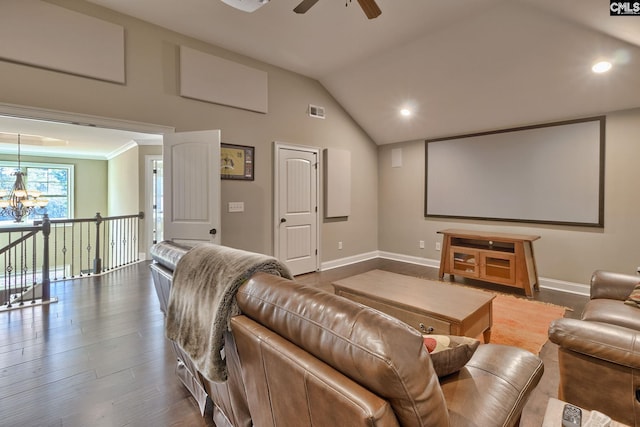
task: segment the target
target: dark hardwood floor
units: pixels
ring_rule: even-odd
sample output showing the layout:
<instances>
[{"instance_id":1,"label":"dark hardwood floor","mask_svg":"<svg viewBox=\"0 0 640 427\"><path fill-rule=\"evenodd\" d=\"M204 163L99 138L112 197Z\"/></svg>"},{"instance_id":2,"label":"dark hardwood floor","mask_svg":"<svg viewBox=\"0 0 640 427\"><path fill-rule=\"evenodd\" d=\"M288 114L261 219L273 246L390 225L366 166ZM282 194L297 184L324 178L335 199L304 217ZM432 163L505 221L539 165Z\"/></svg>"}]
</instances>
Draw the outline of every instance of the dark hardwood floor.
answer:
<instances>
[{"instance_id":1,"label":"dark hardwood floor","mask_svg":"<svg viewBox=\"0 0 640 427\"><path fill-rule=\"evenodd\" d=\"M51 294L59 299L59 303L0 312L0 426L213 426L209 412L202 418L195 402L174 374L175 358L172 349L164 337L163 318L153 286L147 261L102 276L58 282L51 285ZM376 268L414 276L437 279L437 269L387 260L377 259L323 272L297 276L297 281L332 291L330 282ZM543 379L524 411L521 426L540 426L548 397L555 396L557 385L557 349L548 341L540 354L546 364ZM541 289L533 298L573 308L567 316L578 315L588 298ZM510 288L496 287L500 291L518 293ZM481 283L464 282L473 286Z\"/></svg>"}]
</instances>

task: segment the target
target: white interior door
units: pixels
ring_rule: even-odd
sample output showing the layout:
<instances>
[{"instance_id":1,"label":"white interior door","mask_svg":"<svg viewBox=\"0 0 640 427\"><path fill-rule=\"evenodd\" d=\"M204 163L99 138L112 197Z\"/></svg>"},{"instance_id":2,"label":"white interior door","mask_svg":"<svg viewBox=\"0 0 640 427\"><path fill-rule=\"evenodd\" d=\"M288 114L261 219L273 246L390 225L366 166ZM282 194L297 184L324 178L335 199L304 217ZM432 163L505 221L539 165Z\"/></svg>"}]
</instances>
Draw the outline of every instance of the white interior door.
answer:
<instances>
[{"instance_id":1,"label":"white interior door","mask_svg":"<svg viewBox=\"0 0 640 427\"><path fill-rule=\"evenodd\" d=\"M318 226L319 222L318 195L319 153L317 149L286 145L275 143L275 170L276 174L275 207L275 252L278 259L287 265L294 275L315 271L318 269Z\"/></svg>"},{"instance_id":2,"label":"white interior door","mask_svg":"<svg viewBox=\"0 0 640 427\"><path fill-rule=\"evenodd\" d=\"M201 242L212 242L217 244L221 243L220 220L220 130L201 131L165 134L163 143L164 193L164 239L184 244L191 245Z\"/></svg>"}]
</instances>

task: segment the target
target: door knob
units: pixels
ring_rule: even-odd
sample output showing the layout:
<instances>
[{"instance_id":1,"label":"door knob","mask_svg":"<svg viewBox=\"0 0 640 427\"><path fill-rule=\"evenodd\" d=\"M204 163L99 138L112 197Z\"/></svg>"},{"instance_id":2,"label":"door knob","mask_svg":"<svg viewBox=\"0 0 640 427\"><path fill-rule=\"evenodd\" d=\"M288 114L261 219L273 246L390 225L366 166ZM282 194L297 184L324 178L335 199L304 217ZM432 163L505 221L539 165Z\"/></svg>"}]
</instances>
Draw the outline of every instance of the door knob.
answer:
<instances>
[{"instance_id":1,"label":"door knob","mask_svg":"<svg viewBox=\"0 0 640 427\"><path fill-rule=\"evenodd\" d=\"M281 218L280 221L280 223L285 223L287 221L286 218Z\"/></svg>"},{"instance_id":2,"label":"door knob","mask_svg":"<svg viewBox=\"0 0 640 427\"><path fill-rule=\"evenodd\" d=\"M214 235L218 234L217 233L217 230L214 228L209 230L209 234Z\"/></svg>"}]
</instances>

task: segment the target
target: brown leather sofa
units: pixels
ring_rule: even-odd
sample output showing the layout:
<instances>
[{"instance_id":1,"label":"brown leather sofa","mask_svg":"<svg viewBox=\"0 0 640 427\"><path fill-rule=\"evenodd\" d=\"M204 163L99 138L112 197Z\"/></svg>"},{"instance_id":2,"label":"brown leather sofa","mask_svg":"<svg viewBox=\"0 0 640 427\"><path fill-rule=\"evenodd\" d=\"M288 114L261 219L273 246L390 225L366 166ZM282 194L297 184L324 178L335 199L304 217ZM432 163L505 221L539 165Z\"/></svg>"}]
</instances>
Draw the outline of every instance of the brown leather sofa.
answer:
<instances>
[{"instance_id":1,"label":"brown leather sofa","mask_svg":"<svg viewBox=\"0 0 640 427\"><path fill-rule=\"evenodd\" d=\"M225 355L229 374L226 383L214 383L206 380L179 347L174 344L178 360L178 375L198 401L207 395L213 403L213 417L217 426L328 426L515 426L519 424L522 408L543 374L543 364L537 356L517 348L491 344L480 345L470 361L458 372L438 379L419 332L396 319L331 293L266 273L257 273L238 289L236 299L242 314L231 318L231 332L225 336ZM172 272L185 249L163 241L152 249L153 262L151 269L162 309L166 310Z\"/></svg>"},{"instance_id":2,"label":"brown leather sofa","mask_svg":"<svg viewBox=\"0 0 640 427\"><path fill-rule=\"evenodd\" d=\"M640 280L638 276L617 273L598 270L593 273L590 285L590 298L581 315L581 319L562 318L551 323L549 330L549 339L559 346L558 355L560 378L558 398L589 410L597 410L606 414L616 421L633 426L640 426L640 309L623 303Z\"/></svg>"}]
</instances>

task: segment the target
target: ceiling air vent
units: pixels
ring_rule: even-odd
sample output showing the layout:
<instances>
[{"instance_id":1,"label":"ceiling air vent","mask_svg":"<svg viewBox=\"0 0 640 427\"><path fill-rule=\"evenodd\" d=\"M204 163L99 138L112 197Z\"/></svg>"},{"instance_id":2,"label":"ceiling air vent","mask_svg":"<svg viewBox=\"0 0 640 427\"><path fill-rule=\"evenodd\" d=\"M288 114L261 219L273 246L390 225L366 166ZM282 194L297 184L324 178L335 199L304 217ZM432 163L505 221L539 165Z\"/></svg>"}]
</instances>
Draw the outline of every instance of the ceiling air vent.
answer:
<instances>
[{"instance_id":1,"label":"ceiling air vent","mask_svg":"<svg viewBox=\"0 0 640 427\"><path fill-rule=\"evenodd\" d=\"M308 112L310 117L324 119L325 117L325 108L320 106L317 106L310 104L308 110Z\"/></svg>"}]
</instances>

